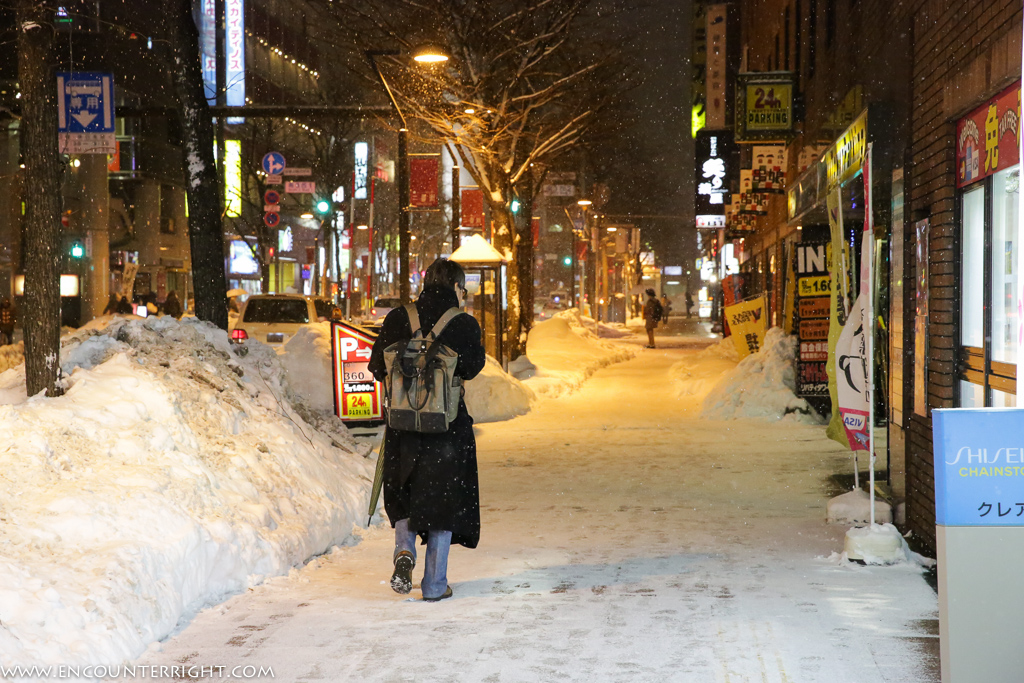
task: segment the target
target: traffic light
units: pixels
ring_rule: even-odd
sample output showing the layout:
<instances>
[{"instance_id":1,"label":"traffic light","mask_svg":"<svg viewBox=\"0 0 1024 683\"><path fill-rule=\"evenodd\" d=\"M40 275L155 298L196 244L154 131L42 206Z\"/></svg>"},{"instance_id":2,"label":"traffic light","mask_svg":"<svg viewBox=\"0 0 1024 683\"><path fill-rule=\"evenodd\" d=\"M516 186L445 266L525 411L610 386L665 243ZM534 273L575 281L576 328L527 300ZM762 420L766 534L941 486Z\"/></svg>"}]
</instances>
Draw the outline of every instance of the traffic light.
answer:
<instances>
[{"instance_id":1,"label":"traffic light","mask_svg":"<svg viewBox=\"0 0 1024 683\"><path fill-rule=\"evenodd\" d=\"M330 212L331 208L331 204L329 200L322 198L316 202L315 206L315 210L319 215L324 216Z\"/></svg>"},{"instance_id":2,"label":"traffic light","mask_svg":"<svg viewBox=\"0 0 1024 683\"><path fill-rule=\"evenodd\" d=\"M70 256L75 259L81 259L85 254L84 246L80 241L76 241L72 243L70 250Z\"/></svg>"},{"instance_id":3,"label":"traffic light","mask_svg":"<svg viewBox=\"0 0 1024 683\"><path fill-rule=\"evenodd\" d=\"M571 256L567 256L563 257L563 264L567 267L571 266L572 264L572 260Z\"/></svg>"},{"instance_id":4,"label":"traffic light","mask_svg":"<svg viewBox=\"0 0 1024 683\"><path fill-rule=\"evenodd\" d=\"M520 208L520 202L517 198L513 198L511 202L510 209L513 214L517 214Z\"/></svg>"}]
</instances>

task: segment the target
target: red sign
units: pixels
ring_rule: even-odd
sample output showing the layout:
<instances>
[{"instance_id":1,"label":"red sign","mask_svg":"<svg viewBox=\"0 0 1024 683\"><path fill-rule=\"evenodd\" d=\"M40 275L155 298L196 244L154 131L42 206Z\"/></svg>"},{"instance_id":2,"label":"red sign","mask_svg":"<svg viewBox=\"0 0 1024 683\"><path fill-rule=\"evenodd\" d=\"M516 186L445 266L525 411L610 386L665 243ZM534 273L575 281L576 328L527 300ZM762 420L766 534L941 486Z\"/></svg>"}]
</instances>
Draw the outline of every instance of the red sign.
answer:
<instances>
[{"instance_id":1,"label":"red sign","mask_svg":"<svg viewBox=\"0 0 1024 683\"><path fill-rule=\"evenodd\" d=\"M409 159L410 179L410 208L417 209L434 209L438 208L439 155L413 157Z\"/></svg>"},{"instance_id":2,"label":"red sign","mask_svg":"<svg viewBox=\"0 0 1024 683\"><path fill-rule=\"evenodd\" d=\"M541 222L539 217L532 217L531 225L533 245L534 249L537 249L539 243L540 225Z\"/></svg>"},{"instance_id":3,"label":"red sign","mask_svg":"<svg viewBox=\"0 0 1024 683\"><path fill-rule=\"evenodd\" d=\"M280 200L280 193L276 190L270 189L265 191L264 198L264 203L270 205L279 204Z\"/></svg>"},{"instance_id":4,"label":"red sign","mask_svg":"<svg viewBox=\"0 0 1024 683\"><path fill-rule=\"evenodd\" d=\"M108 156L108 172L119 172L121 169L120 142L115 140L115 152Z\"/></svg>"},{"instance_id":5,"label":"red sign","mask_svg":"<svg viewBox=\"0 0 1024 683\"><path fill-rule=\"evenodd\" d=\"M461 189L461 203L460 207L461 221L461 226L470 228L484 229L483 193L479 188Z\"/></svg>"},{"instance_id":6,"label":"red sign","mask_svg":"<svg viewBox=\"0 0 1024 683\"><path fill-rule=\"evenodd\" d=\"M368 368L372 348L375 336L366 331L343 322L332 321L332 355L334 378L335 411L337 416L346 422L381 420L383 415L382 406L382 385L374 379Z\"/></svg>"},{"instance_id":7,"label":"red sign","mask_svg":"<svg viewBox=\"0 0 1024 683\"><path fill-rule=\"evenodd\" d=\"M1019 81L958 122L956 143L957 161L957 186L962 187L1019 163L1020 127L1021 104L1020 99L1021 87Z\"/></svg>"},{"instance_id":8,"label":"red sign","mask_svg":"<svg viewBox=\"0 0 1024 683\"><path fill-rule=\"evenodd\" d=\"M280 222L280 214L273 212L267 212L264 216L264 222L267 227L272 228L276 227Z\"/></svg>"}]
</instances>

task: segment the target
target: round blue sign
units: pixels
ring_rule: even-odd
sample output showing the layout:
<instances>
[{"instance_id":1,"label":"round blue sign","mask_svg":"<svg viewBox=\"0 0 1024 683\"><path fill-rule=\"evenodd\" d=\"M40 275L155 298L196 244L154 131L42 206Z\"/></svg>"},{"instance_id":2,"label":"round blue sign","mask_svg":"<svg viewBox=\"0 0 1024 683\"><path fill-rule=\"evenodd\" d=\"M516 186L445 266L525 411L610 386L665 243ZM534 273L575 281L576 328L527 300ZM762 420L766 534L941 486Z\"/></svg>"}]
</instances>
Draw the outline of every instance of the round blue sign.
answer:
<instances>
[{"instance_id":1,"label":"round blue sign","mask_svg":"<svg viewBox=\"0 0 1024 683\"><path fill-rule=\"evenodd\" d=\"M264 217L264 221L266 226L272 228L276 227L280 222L280 214L275 212L267 212Z\"/></svg>"},{"instance_id":2,"label":"round blue sign","mask_svg":"<svg viewBox=\"0 0 1024 683\"><path fill-rule=\"evenodd\" d=\"M278 152L268 152L263 158L262 163L262 167L265 173L269 175L280 175L286 167L286 162L284 156Z\"/></svg>"}]
</instances>

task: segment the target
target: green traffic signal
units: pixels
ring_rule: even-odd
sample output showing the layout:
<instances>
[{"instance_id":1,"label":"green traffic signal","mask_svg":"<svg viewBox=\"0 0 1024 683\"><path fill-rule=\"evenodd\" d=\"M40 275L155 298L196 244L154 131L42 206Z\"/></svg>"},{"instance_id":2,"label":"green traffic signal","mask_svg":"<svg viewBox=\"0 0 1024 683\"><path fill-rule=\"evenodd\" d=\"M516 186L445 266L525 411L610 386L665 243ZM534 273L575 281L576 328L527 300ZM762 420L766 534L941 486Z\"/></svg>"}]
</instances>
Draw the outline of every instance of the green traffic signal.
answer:
<instances>
[{"instance_id":1,"label":"green traffic signal","mask_svg":"<svg viewBox=\"0 0 1024 683\"><path fill-rule=\"evenodd\" d=\"M565 256L563 259L563 264L567 267L572 265L572 260L570 256Z\"/></svg>"},{"instance_id":2,"label":"green traffic signal","mask_svg":"<svg viewBox=\"0 0 1024 683\"><path fill-rule=\"evenodd\" d=\"M83 257L85 253L84 247L81 242L76 242L71 245L70 254L72 258L78 259Z\"/></svg>"},{"instance_id":3,"label":"green traffic signal","mask_svg":"<svg viewBox=\"0 0 1024 683\"><path fill-rule=\"evenodd\" d=\"M520 203L518 199L514 198L511 203L511 212L514 214L518 213L520 207Z\"/></svg>"},{"instance_id":4,"label":"green traffic signal","mask_svg":"<svg viewBox=\"0 0 1024 683\"><path fill-rule=\"evenodd\" d=\"M315 208L317 212L322 215L326 215L330 210L331 206L330 202L325 199L321 199L316 203Z\"/></svg>"}]
</instances>

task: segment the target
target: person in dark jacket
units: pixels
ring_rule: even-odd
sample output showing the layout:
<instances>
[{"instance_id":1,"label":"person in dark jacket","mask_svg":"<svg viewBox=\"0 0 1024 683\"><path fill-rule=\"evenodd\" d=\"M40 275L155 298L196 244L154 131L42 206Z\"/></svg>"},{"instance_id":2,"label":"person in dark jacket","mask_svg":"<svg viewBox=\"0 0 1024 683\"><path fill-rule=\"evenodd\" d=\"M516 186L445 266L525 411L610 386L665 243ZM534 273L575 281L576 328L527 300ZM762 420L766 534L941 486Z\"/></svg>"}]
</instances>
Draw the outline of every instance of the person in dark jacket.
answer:
<instances>
[{"instance_id":1,"label":"person in dark jacket","mask_svg":"<svg viewBox=\"0 0 1024 683\"><path fill-rule=\"evenodd\" d=\"M648 298L644 305L642 313L645 323L645 327L649 340L649 344L644 348L655 348L654 331L660 318L661 306L653 289L647 289L646 292Z\"/></svg>"},{"instance_id":2,"label":"person in dark jacket","mask_svg":"<svg viewBox=\"0 0 1024 683\"><path fill-rule=\"evenodd\" d=\"M111 293L105 308L102 315L111 315L116 313L118 306L119 302L117 294Z\"/></svg>"},{"instance_id":3,"label":"person in dark jacket","mask_svg":"<svg viewBox=\"0 0 1024 683\"><path fill-rule=\"evenodd\" d=\"M9 299L4 299L0 305L0 346L13 344L14 326L15 316L13 307Z\"/></svg>"},{"instance_id":4,"label":"person in dark jacket","mask_svg":"<svg viewBox=\"0 0 1024 683\"><path fill-rule=\"evenodd\" d=\"M416 562L415 540L417 535L427 544L422 588L423 600L434 601L451 597L452 591L447 578L448 551L452 543L471 548L477 547L480 531L479 488L473 421L467 410L464 400L460 398L457 417L444 434L423 434L386 428L384 452L384 507L395 531L394 572L390 584L397 593L409 593L412 586L411 574ZM426 270L424 289L415 304L422 328L429 331L448 309L465 305L465 272L457 263L439 258ZM439 335L439 341L459 355L454 373L464 381L474 378L486 365L480 325L472 315L456 315ZM403 306L388 312L372 351L368 368L379 381L385 380L384 350L393 344L413 337L408 314Z\"/></svg>"},{"instance_id":5,"label":"person in dark jacket","mask_svg":"<svg viewBox=\"0 0 1024 683\"><path fill-rule=\"evenodd\" d=\"M131 303L128 300L126 296L122 296L118 304L116 311L119 314L133 314L134 310Z\"/></svg>"},{"instance_id":6,"label":"person in dark jacket","mask_svg":"<svg viewBox=\"0 0 1024 683\"><path fill-rule=\"evenodd\" d=\"M166 315L179 319L183 316L183 309L180 301L177 296L176 291L172 290L168 294L165 300L163 308L165 315Z\"/></svg>"}]
</instances>

